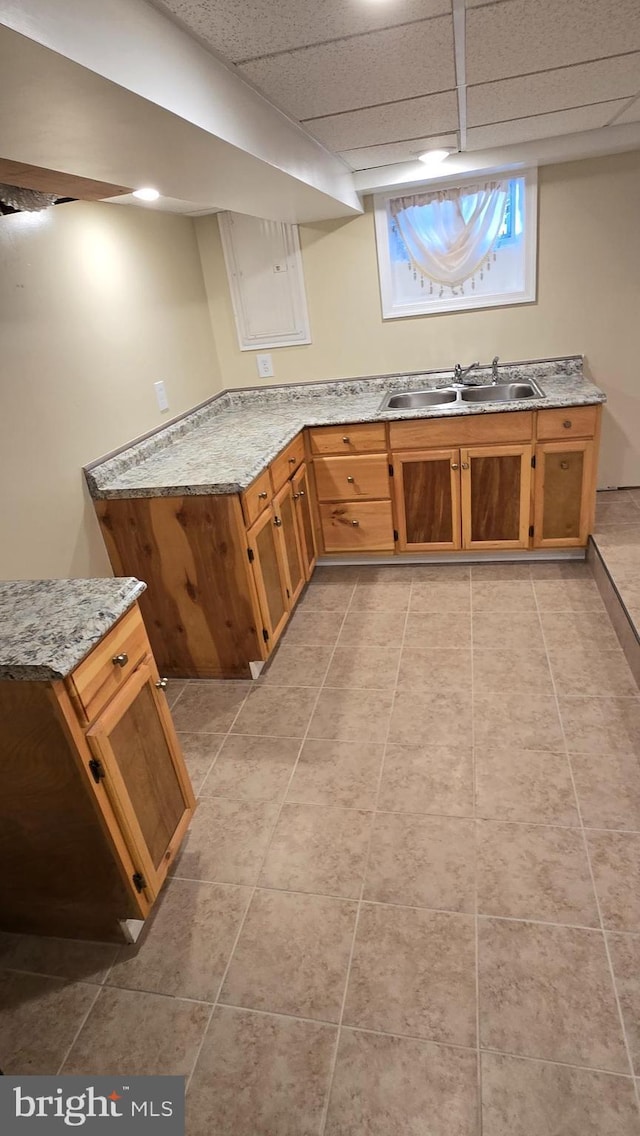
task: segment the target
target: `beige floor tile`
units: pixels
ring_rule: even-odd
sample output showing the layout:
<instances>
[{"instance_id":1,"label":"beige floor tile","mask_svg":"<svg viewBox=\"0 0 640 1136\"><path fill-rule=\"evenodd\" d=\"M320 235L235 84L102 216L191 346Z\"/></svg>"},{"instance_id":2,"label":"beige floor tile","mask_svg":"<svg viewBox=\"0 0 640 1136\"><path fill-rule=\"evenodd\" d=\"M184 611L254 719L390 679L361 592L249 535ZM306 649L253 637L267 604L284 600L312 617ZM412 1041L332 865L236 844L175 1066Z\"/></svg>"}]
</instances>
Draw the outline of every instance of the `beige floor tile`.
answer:
<instances>
[{"instance_id":1,"label":"beige floor tile","mask_svg":"<svg viewBox=\"0 0 640 1136\"><path fill-rule=\"evenodd\" d=\"M287 642L283 641L277 648L267 668L261 675L258 681L260 685L274 685L284 687L318 687L322 684L334 645L316 644L311 648L307 645Z\"/></svg>"},{"instance_id":2,"label":"beige floor tile","mask_svg":"<svg viewBox=\"0 0 640 1136\"><path fill-rule=\"evenodd\" d=\"M336 586L348 584L354 586L360 577L364 566L335 563L328 565L319 565L315 569L309 586L326 585Z\"/></svg>"},{"instance_id":3,"label":"beige floor tile","mask_svg":"<svg viewBox=\"0 0 640 1136\"><path fill-rule=\"evenodd\" d=\"M61 1071L65 1074L121 1075L190 1075L210 1017L210 1006L144 992L103 987Z\"/></svg>"},{"instance_id":4,"label":"beige floor tile","mask_svg":"<svg viewBox=\"0 0 640 1136\"><path fill-rule=\"evenodd\" d=\"M530 562L504 562L496 561L471 565L471 577L473 582L510 581L525 581L531 579Z\"/></svg>"},{"instance_id":5,"label":"beige floor tile","mask_svg":"<svg viewBox=\"0 0 640 1136\"><path fill-rule=\"evenodd\" d=\"M587 837L596 889L601 908L604 926L612 930L640 932L640 834L625 832L607 832L588 830Z\"/></svg>"},{"instance_id":6,"label":"beige floor tile","mask_svg":"<svg viewBox=\"0 0 640 1136\"><path fill-rule=\"evenodd\" d=\"M355 578L350 582L339 579L334 581L328 579L316 581L316 577L317 571L300 600L296 612L339 612L344 614L351 600L355 585Z\"/></svg>"},{"instance_id":7,"label":"beige floor tile","mask_svg":"<svg viewBox=\"0 0 640 1136\"><path fill-rule=\"evenodd\" d=\"M379 808L389 811L460 816L473 816L473 772L472 753L469 748L458 748L427 746L412 746L389 744L386 750L378 804Z\"/></svg>"},{"instance_id":8,"label":"beige floor tile","mask_svg":"<svg viewBox=\"0 0 640 1136\"><path fill-rule=\"evenodd\" d=\"M178 736L189 775L194 791L198 795L205 779L218 753L226 735L223 733L215 734L190 733L180 732Z\"/></svg>"},{"instance_id":9,"label":"beige floor tile","mask_svg":"<svg viewBox=\"0 0 640 1136\"><path fill-rule=\"evenodd\" d=\"M471 620L468 612L419 612L413 611L408 614L404 646L410 648L469 648L471 644Z\"/></svg>"},{"instance_id":10,"label":"beige floor tile","mask_svg":"<svg viewBox=\"0 0 640 1136\"><path fill-rule=\"evenodd\" d=\"M545 560L530 562L530 575L533 581L540 580L559 580L591 578L591 570L585 559L566 559L553 561Z\"/></svg>"},{"instance_id":11,"label":"beige floor tile","mask_svg":"<svg viewBox=\"0 0 640 1136\"><path fill-rule=\"evenodd\" d=\"M325 1136L413 1136L477 1136L476 1058L474 1053L412 1039L377 1035L346 1029L341 1033Z\"/></svg>"},{"instance_id":12,"label":"beige floor tile","mask_svg":"<svg viewBox=\"0 0 640 1136\"><path fill-rule=\"evenodd\" d=\"M274 801L281 801L287 789L288 783L300 749L300 739L246 736L239 734L231 734L225 740L215 763L201 788L201 796L219 796L238 799Z\"/></svg>"},{"instance_id":13,"label":"beige floor tile","mask_svg":"<svg viewBox=\"0 0 640 1136\"><path fill-rule=\"evenodd\" d=\"M395 697L388 738L389 742L402 745L469 747L472 740L471 703L468 695L443 691L436 697L428 693L400 688Z\"/></svg>"},{"instance_id":14,"label":"beige floor tile","mask_svg":"<svg viewBox=\"0 0 640 1136\"><path fill-rule=\"evenodd\" d=\"M474 921L472 917L410 908L364 903L360 913L343 1020L346 1025L468 1046L476 1045L476 1018Z\"/></svg>"},{"instance_id":15,"label":"beige floor tile","mask_svg":"<svg viewBox=\"0 0 640 1136\"><path fill-rule=\"evenodd\" d=\"M188 683L171 712L177 730L184 733L205 733L214 734L225 733L231 726L251 687L249 682L198 682Z\"/></svg>"},{"instance_id":16,"label":"beige floor tile","mask_svg":"<svg viewBox=\"0 0 640 1136\"><path fill-rule=\"evenodd\" d=\"M560 711L568 750L574 752L627 753L631 752L640 753L640 701L635 697L619 698L584 698L559 696Z\"/></svg>"},{"instance_id":17,"label":"beige floor tile","mask_svg":"<svg viewBox=\"0 0 640 1136\"><path fill-rule=\"evenodd\" d=\"M358 904L347 900L288 892L257 891L253 898L221 992L220 1002L256 1009L333 1022L339 1020Z\"/></svg>"},{"instance_id":18,"label":"beige floor tile","mask_svg":"<svg viewBox=\"0 0 640 1136\"><path fill-rule=\"evenodd\" d=\"M367 812L307 804L288 804L283 806L259 880L261 887L356 898L360 896L371 827L372 814Z\"/></svg>"},{"instance_id":19,"label":"beige floor tile","mask_svg":"<svg viewBox=\"0 0 640 1136\"><path fill-rule=\"evenodd\" d=\"M302 738L306 731L317 697L316 688L298 687L279 687L273 686L257 686L250 693L232 728L232 733L287 738Z\"/></svg>"},{"instance_id":20,"label":"beige floor tile","mask_svg":"<svg viewBox=\"0 0 640 1136\"><path fill-rule=\"evenodd\" d=\"M402 652L398 674L398 687L407 690L435 690L439 693L444 689L465 687L470 689L471 677L471 652L465 649L427 648L405 648Z\"/></svg>"},{"instance_id":21,"label":"beige floor tile","mask_svg":"<svg viewBox=\"0 0 640 1136\"><path fill-rule=\"evenodd\" d=\"M473 671L474 693L487 693L505 690L512 691L534 692L553 696L553 686L546 652L541 650L503 650L495 647L490 649L479 649L473 651Z\"/></svg>"},{"instance_id":22,"label":"beige floor tile","mask_svg":"<svg viewBox=\"0 0 640 1136\"><path fill-rule=\"evenodd\" d=\"M405 582L391 581L376 581L360 580L356 586L351 602L351 611L366 610L404 612L408 609L411 586L409 574Z\"/></svg>"},{"instance_id":23,"label":"beige floor tile","mask_svg":"<svg viewBox=\"0 0 640 1136\"><path fill-rule=\"evenodd\" d=\"M171 880L163 891L138 943L120 949L118 958L109 975L108 984L112 986L142 990L184 998L214 1002L242 920L251 895L251 889L237 886L176 880Z\"/></svg>"},{"instance_id":24,"label":"beige floor tile","mask_svg":"<svg viewBox=\"0 0 640 1136\"><path fill-rule=\"evenodd\" d=\"M100 984L106 976L118 952L118 945L34 935L10 935L0 936L0 969L13 970L54 977Z\"/></svg>"},{"instance_id":25,"label":"beige floor tile","mask_svg":"<svg viewBox=\"0 0 640 1136\"><path fill-rule=\"evenodd\" d=\"M176 679L168 679L165 691L169 708L171 709L183 691L186 684L184 680Z\"/></svg>"},{"instance_id":26,"label":"beige floor tile","mask_svg":"<svg viewBox=\"0 0 640 1136\"><path fill-rule=\"evenodd\" d=\"M595 828L640 830L640 760L636 754L573 753L570 758L583 820L585 826Z\"/></svg>"},{"instance_id":27,"label":"beige floor tile","mask_svg":"<svg viewBox=\"0 0 640 1136\"><path fill-rule=\"evenodd\" d=\"M380 743L385 742L393 700L392 691L374 690L363 690L323 688L309 726L309 737L348 741L368 741Z\"/></svg>"},{"instance_id":28,"label":"beige floor tile","mask_svg":"<svg viewBox=\"0 0 640 1136\"><path fill-rule=\"evenodd\" d=\"M518 612L474 611L472 621L474 649L522 650L541 651L544 647L538 612Z\"/></svg>"},{"instance_id":29,"label":"beige floor tile","mask_svg":"<svg viewBox=\"0 0 640 1136\"><path fill-rule=\"evenodd\" d=\"M469 583L471 576L471 568L469 564L444 563L422 565L413 563L410 567L411 577L414 584L419 584L431 582L440 583L453 581L458 582L465 581Z\"/></svg>"},{"instance_id":30,"label":"beige floor tile","mask_svg":"<svg viewBox=\"0 0 640 1136\"><path fill-rule=\"evenodd\" d=\"M453 911L475 913L475 848L473 820L456 818L393 813L377 813L373 827L364 894L368 900Z\"/></svg>"},{"instance_id":31,"label":"beige floor tile","mask_svg":"<svg viewBox=\"0 0 640 1136\"><path fill-rule=\"evenodd\" d=\"M371 611L349 611L345 617L339 639L339 647L369 646L373 647L394 648L402 646L406 617L405 612Z\"/></svg>"},{"instance_id":32,"label":"beige floor tile","mask_svg":"<svg viewBox=\"0 0 640 1136\"><path fill-rule=\"evenodd\" d=\"M220 1006L216 1009L200 1054L187 1099L187 1124L191 1136L318 1136L336 1039L335 1027Z\"/></svg>"},{"instance_id":33,"label":"beige floor tile","mask_svg":"<svg viewBox=\"0 0 640 1136\"><path fill-rule=\"evenodd\" d=\"M184 878L223 883L254 884L277 817L278 807L277 803L231 800L220 798L203 798L199 804L182 847L173 865L172 874Z\"/></svg>"},{"instance_id":34,"label":"beige floor tile","mask_svg":"<svg viewBox=\"0 0 640 1136\"><path fill-rule=\"evenodd\" d=\"M496 1054L482 1053L483 1136L634 1136L639 1129L632 1080L622 1076Z\"/></svg>"},{"instance_id":35,"label":"beige floor tile","mask_svg":"<svg viewBox=\"0 0 640 1136\"><path fill-rule=\"evenodd\" d=\"M479 977L481 1046L521 1055L627 1073L628 1066L602 933L596 931L531 923L480 918L479 923Z\"/></svg>"},{"instance_id":36,"label":"beige floor tile","mask_svg":"<svg viewBox=\"0 0 640 1136\"><path fill-rule=\"evenodd\" d=\"M509 747L502 750L490 744L485 747L476 746L476 808L479 817L544 824L579 825L569 764L564 753L524 750Z\"/></svg>"},{"instance_id":37,"label":"beige floor tile","mask_svg":"<svg viewBox=\"0 0 640 1136\"><path fill-rule=\"evenodd\" d=\"M282 645L306 645L312 647L320 645L334 645L340 631L344 617L344 611L308 610L301 608L293 613L282 641Z\"/></svg>"},{"instance_id":38,"label":"beige floor tile","mask_svg":"<svg viewBox=\"0 0 640 1136\"><path fill-rule=\"evenodd\" d=\"M495 693L475 696L473 713L475 745L485 748L492 746L498 748L513 747L517 749L556 751L563 747L563 737L555 699L543 695L519 693Z\"/></svg>"},{"instance_id":39,"label":"beige floor tile","mask_svg":"<svg viewBox=\"0 0 640 1136\"><path fill-rule=\"evenodd\" d=\"M98 991L98 986L85 983L72 983L56 978L6 972L0 972L0 1065L5 1075L17 1075L56 1074Z\"/></svg>"},{"instance_id":40,"label":"beige floor tile","mask_svg":"<svg viewBox=\"0 0 640 1136\"><path fill-rule=\"evenodd\" d=\"M309 738L304 743L287 795L288 801L367 809L374 808L384 745L354 741L344 742Z\"/></svg>"},{"instance_id":41,"label":"beige floor tile","mask_svg":"<svg viewBox=\"0 0 640 1136\"><path fill-rule=\"evenodd\" d=\"M537 580L534 584L536 599L540 611L551 612L585 612L589 611L600 612L604 610L604 605L595 580L586 578L557 581L559 580Z\"/></svg>"},{"instance_id":42,"label":"beige floor tile","mask_svg":"<svg viewBox=\"0 0 640 1136\"><path fill-rule=\"evenodd\" d=\"M599 927L599 917L581 830L482 820L477 822L478 850L478 912L483 914Z\"/></svg>"},{"instance_id":43,"label":"beige floor tile","mask_svg":"<svg viewBox=\"0 0 640 1136\"><path fill-rule=\"evenodd\" d=\"M640 935L618 934L608 933L607 937L617 991L635 1074L640 1076Z\"/></svg>"},{"instance_id":44,"label":"beige floor tile","mask_svg":"<svg viewBox=\"0 0 640 1136\"><path fill-rule=\"evenodd\" d=\"M608 651L598 651L584 646L580 648L571 647L566 649L555 648L548 651L551 668L558 693L562 695L577 696L592 695L596 697L636 695L638 688L622 650Z\"/></svg>"},{"instance_id":45,"label":"beige floor tile","mask_svg":"<svg viewBox=\"0 0 640 1136\"><path fill-rule=\"evenodd\" d=\"M410 611L415 612L448 612L461 613L470 610L471 596L471 591L468 577L463 579L448 579L440 580L434 578L417 582L413 585L410 603Z\"/></svg>"},{"instance_id":46,"label":"beige floor tile","mask_svg":"<svg viewBox=\"0 0 640 1136\"><path fill-rule=\"evenodd\" d=\"M411 583L413 576L413 565L406 563L399 563L390 557L387 563L378 565L369 565L363 564L358 567L358 578L357 583L376 584L404 584Z\"/></svg>"},{"instance_id":47,"label":"beige floor tile","mask_svg":"<svg viewBox=\"0 0 640 1136\"><path fill-rule=\"evenodd\" d=\"M337 646L323 685L330 687L346 689L388 689L395 684L401 649L364 646L347 647Z\"/></svg>"},{"instance_id":48,"label":"beige floor tile","mask_svg":"<svg viewBox=\"0 0 640 1136\"><path fill-rule=\"evenodd\" d=\"M532 582L528 579L516 580L512 579L492 580L479 580L473 579L471 592L472 596L472 606L474 612L515 612L520 613L536 611L536 602Z\"/></svg>"},{"instance_id":49,"label":"beige floor tile","mask_svg":"<svg viewBox=\"0 0 640 1136\"><path fill-rule=\"evenodd\" d=\"M572 647L583 647L589 650L619 650L618 640L610 620L606 612L542 612L540 617L547 648L551 651L557 649L568 649Z\"/></svg>"}]
</instances>

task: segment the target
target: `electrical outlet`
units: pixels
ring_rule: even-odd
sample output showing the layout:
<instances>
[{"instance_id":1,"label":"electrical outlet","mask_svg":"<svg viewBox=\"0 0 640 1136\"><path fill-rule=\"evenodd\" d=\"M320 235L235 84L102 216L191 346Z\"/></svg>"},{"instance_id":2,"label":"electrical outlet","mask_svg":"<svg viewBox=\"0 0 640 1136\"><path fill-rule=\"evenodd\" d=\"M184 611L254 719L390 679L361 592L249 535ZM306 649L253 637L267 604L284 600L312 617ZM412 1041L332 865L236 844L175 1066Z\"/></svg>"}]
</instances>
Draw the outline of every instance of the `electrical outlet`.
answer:
<instances>
[{"instance_id":1,"label":"electrical outlet","mask_svg":"<svg viewBox=\"0 0 640 1136\"><path fill-rule=\"evenodd\" d=\"M158 381L154 383L154 388L158 407L161 412L167 411L169 408L169 403L165 387L164 381Z\"/></svg>"},{"instance_id":2,"label":"electrical outlet","mask_svg":"<svg viewBox=\"0 0 640 1136\"><path fill-rule=\"evenodd\" d=\"M256 363L259 376L264 378L273 377L274 373L271 353L266 353L256 355Z\"/></svg>"}]
</instances>

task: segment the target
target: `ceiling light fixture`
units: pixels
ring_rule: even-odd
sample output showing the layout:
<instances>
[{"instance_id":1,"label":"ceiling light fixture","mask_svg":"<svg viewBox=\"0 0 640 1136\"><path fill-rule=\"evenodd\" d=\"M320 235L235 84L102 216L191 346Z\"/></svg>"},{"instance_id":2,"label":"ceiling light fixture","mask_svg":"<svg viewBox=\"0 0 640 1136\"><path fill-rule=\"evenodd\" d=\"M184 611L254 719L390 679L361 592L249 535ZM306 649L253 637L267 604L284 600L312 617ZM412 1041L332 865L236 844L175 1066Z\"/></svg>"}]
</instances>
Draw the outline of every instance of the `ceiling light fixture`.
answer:
<instances>
[{"instance_id":1,"label":"ceiling light fixture","mask_svg":"<svg viewBox=\"0 0 640 1136\"><path fill-rule=\"evenodd\" d=\"M133 191L133 196L141 200L149 202L155 201L161 196L157 189L150 187L143 187Z\"/></svg>"},{"instance_id":2,"label":"ceiling light fixture","mask_svg":"<svg viewBox=\"0 0 640 1136\"><path fill-rule=\"evenodd\" d=\"M417 156L420 161L427 165L438 165L451 155L449 150L441 149L433 149L422 153Z\"/></svg>"}]
</instances>

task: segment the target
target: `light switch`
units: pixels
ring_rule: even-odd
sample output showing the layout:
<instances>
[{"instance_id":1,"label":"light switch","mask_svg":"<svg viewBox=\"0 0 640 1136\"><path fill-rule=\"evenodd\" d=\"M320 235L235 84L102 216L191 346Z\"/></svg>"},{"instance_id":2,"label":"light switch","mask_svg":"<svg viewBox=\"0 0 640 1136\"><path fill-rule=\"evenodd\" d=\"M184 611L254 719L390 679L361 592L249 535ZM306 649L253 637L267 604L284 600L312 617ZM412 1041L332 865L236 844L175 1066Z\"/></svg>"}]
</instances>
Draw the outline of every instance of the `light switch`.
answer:
<instances>
[{"instance_id":1,"label":"light switch","mask_svg":"<svg viewBox=\"0 0 640 1136\"><path fill-rule=\"evenodd\" d=\"M270 353L261 353L256 355L257 368L259 376L264 378L273 377L274 373L272 361L272 357Z\"/></svg>"},{"instance_id":2,"label":"light switch","mask_svg":"<svg viewBox=\"0 0 640 1136\"><path fill-rule=\"evenodd\" d=\"M164 381L158 381L154 383L154 388L156 396L158 407L161 412L167 411L169 408L169 403L165 387Z\"/></svg>"}]
</instances>

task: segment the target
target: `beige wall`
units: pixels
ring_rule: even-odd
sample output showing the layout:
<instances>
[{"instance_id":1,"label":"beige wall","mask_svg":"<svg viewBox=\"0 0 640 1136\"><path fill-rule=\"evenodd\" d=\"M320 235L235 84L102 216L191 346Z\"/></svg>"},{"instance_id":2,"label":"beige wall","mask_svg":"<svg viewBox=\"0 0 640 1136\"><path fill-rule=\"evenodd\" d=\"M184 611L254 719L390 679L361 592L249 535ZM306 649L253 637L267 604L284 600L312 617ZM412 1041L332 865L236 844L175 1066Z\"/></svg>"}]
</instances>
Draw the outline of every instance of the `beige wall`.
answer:
<instances>
[{"instance_id":1,"label":"beige wall","mask_svg":"<svg viewBox=\"0 0 640 1136\"><path fill-rule=\"evenodd\" d=\"M522 359L584 352L593 377L610 396L604 424L600 485L640 484L640 225L637 220L640 197L640 152L540 169L539 184L538 300L536 304L386 321L381 318L371 200L363 217L304 226L300 229L313 344L273 350L276 383L452 366L455 361L488 360L497 353L504 359ZM254 352L239 352L215 217L197 220L196 224L224 387L257 384Z\"/></svg>"},{"instance_id":2,"label":"beige wall","mask_svg":"<svg viewBox=\"0 0 640 1136\"><path fill-rule=\"evenodd\" d=\"M188 219L113 204L73 203L56 207L39 216L20 214L0 219L0 578L85 576L111 573L80 467L209 396L219 387L218 371L193 224ZM159 414L152 383L164 379L171 404L169 413Z\"/></svg>"}]
</instances>

